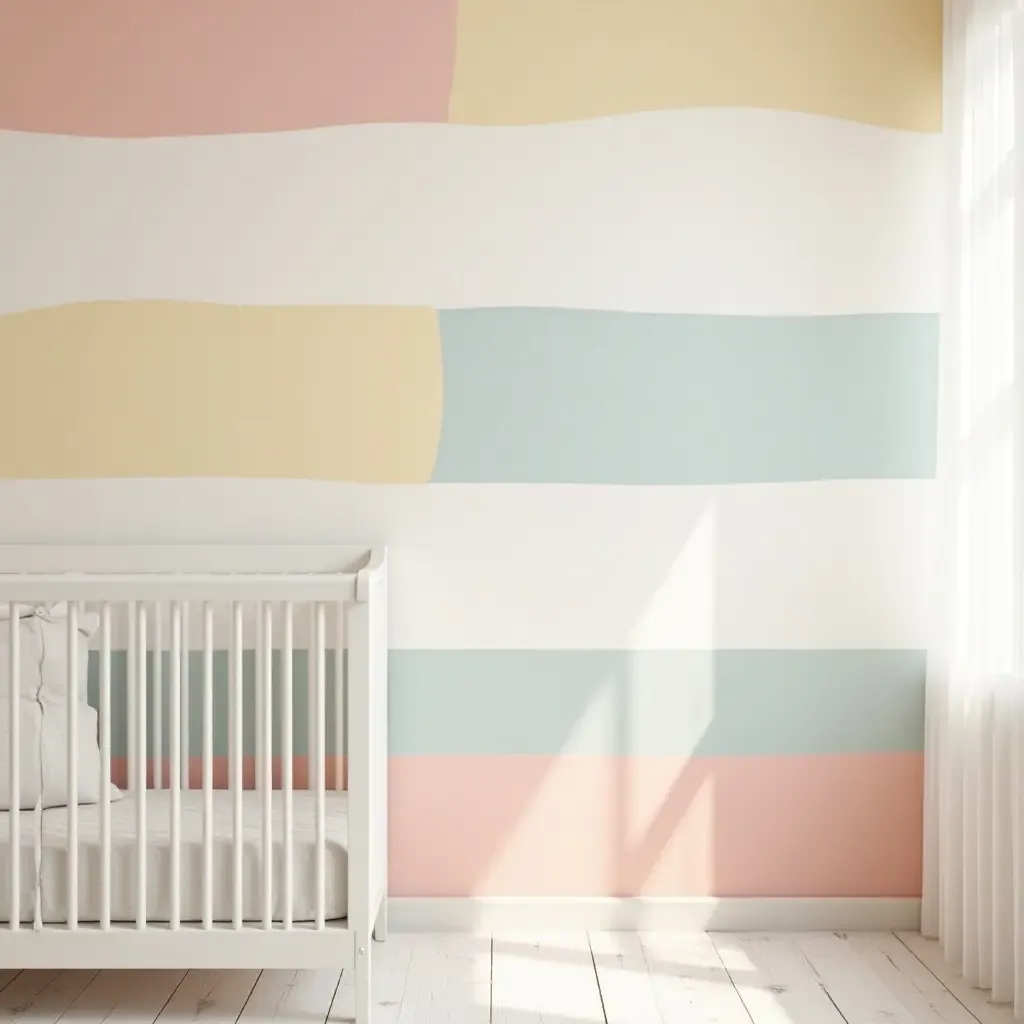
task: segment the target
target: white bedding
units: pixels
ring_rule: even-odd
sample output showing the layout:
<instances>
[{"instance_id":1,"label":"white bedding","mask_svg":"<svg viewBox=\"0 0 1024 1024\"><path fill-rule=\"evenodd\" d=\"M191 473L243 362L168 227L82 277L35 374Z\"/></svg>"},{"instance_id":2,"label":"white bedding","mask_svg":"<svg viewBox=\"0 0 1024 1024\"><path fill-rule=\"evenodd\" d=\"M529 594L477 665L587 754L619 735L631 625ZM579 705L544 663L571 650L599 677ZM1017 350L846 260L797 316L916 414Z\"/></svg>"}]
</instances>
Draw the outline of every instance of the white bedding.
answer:
<instances>
[{"instance_id":1,"label":"white bedding","mask_svg":"<svg viewBox=\"0 0 1024 1024\"><path fill-rule=\"evenodd\" d=\"M69 684L68 605L63 603L36 607L21 606L13 622L8 604L0 605L0 737L7 741L15 715L20 725L19 788L18 805L23 809L33 809L41 798L43 807L65 806L69 798L66 785L69 744L68 689ZM77 702L77 757L78 801L87 804L99 800L100 752L97 742L97 712L86 703L88 639L98 624L98 616L93 613L79 615L77 639L77 678L73 681ZM10 768L5 741L0 763L0 812L10 809ZM19 638L18 696L12 705L10 691L10 641L13 634ZM112 799L120 799L120 791L111 784L109 791Z\"/></svg>"},{"instance_id":2,"label":"white bedding","mask_svg":"<svg viewBox=\"0 0 1024 1024\"><path fill-rule=\"evenodd\" d=\"M146 792L147 845L147 919L156 922L170 920L170 791ZM111 806L111 921L135 921L136 801L129 793ZM203 902L203 792L191 790L181 792L181 921L201 923ZM293 921L315 920L315 792L293 792ZM65 839L67 827L67 808L55 808L42 811L41 902L43 923L61 923L67 920ZM347 916L347 793L326 792L326 845L325 918L333 921ZM233 919L233 813L231 792L221 790L213 793L213 920L228 923ZM100 920L100 806L79 805L79 922L90 923ZM243 915L246 921L261 921L262 797L258 792L246 791L243 796ZM33 922L35 902L35 838L38 832L38 815L31 810L20 812L21 884L20 915L23 922ZM273 792L273 920L283 921L283 793ZM9 812L0 812L0 922L9 920Z\"/></svg>"}]
</instances>

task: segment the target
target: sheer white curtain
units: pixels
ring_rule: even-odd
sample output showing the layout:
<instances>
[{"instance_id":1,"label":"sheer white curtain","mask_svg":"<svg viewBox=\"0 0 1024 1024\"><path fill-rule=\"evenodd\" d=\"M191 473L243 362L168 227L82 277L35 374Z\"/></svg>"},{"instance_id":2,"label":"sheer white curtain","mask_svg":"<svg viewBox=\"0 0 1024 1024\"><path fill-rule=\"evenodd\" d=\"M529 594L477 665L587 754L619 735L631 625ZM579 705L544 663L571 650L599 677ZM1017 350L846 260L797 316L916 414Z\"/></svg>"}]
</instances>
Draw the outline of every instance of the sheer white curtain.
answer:
<instances>
[{"instance_id":1,"label":"sheer white curtain","mask_svg":"<svg viewBox=\"0 0 1024 1024\"><path fill-rule=\"evenodd\" d=\"M929 655L926 750L923 933L940 939L948 961L997 1002L1013 1002L1024 1020L1024 592L1024 321L1021 316L1024 275L1024 162L1020 155L1024 101L1024 0L947 0L945 44L948 239L949 255L942 337L937 524L936 628Z\"/></svg>"}]
</instances>

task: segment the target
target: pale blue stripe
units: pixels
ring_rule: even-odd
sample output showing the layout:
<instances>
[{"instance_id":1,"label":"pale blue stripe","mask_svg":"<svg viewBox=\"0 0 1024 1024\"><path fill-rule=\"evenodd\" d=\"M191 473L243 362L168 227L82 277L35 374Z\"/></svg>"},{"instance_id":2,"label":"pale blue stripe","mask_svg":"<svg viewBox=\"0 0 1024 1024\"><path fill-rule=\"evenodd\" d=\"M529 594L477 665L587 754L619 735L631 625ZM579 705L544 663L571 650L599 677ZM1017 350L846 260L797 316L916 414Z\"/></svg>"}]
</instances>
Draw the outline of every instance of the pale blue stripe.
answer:
<instances>
[{"instance_id":1,"label":"pale blue stripe","mask_svg":"<svg viewBox=\"0 0 1024 1024\"><path fill-rule=\"evenodd\" d=\"M395 650L390 653L392 752L409 755L542 755L560 753L599 755L803 755L915 751L923 749L925 653L917 650L737 650L710 652L534 651L496 650L460 651Z\"/></svg>"},{"instance_id":2,"label":"pale blue stripe","mask_svg":"<svg viewBox=\"0 0 1024 1024\"><path fill-rule=\"evenodd\" d=\"M489 308L440 312L444 369L443 430L433 475L436 482L516 482L630 484L718 484L836 479L931 478L935 470L938 315L913 314L794 317L756 317L648 314L544 308Z\"/></svg>"},{"instance_id":3,"label":"pale blue stripe","mask_svg":"<svg viewBox=\"0 0 1024 1024\"><path fill-rule=\"evenodd\" d=\"M703 652L646 652L545 650L394 650L389 653L390 695L390 746L392 755L543 755L559 753L602 755L788 755L919 751L923 749L925 653L912 650L736 650ZM227 653L215 652L214 755L227 754L228 694ZM299 757L307 754L307 660L304 652L296 652L294 667L294 752ZM126 753L124 653L116 652L112 664L112 713L113 755ZM201 655L192 655L190 718L193 754L201 754ZM252 652L246 656L244 754L254 753ZM327 751L334 754L333 665L328 663ZM95 705L98 692L98 659L90 657L90 701ZM280 716L274 711L274 754L280 750ZM165 754L169 714L164 686Z\"/></svg>"},{"instance_id":4,"label":"pale blue stripe","mask_svg":"<svg viewBox=\"0 0 1024 1024\"><path fill-rule=\"evenodd\" d=\"M213 756L226 756L229 751L229 656L227 651L215 651L213 657ZM307 652L296 650L293 654L293 754L305 757L310 751L308 722L309 714L309 660ZM112 756L127 756L127 659L125 651L113 651L111 659L111 714ZM193 651L189 659L189 679L188 732L191 755L202 755L203 718L203 668L201 652ZM251 649L243 653L243 756L255 755L255 655ZM337 751L335 721L334 650L325 651L325 735L327 756L334 756ZM272 730L272 755L279 755L281 747L280 680L280 651L273 651L272 670L275 689ZM163 658L162 689L162 719L163 755L169 757L170 715L170 656L165 652ZM155 732L153 656L151 652L147 664L148 719L147 749L152 755ZM88 700L95 707L99 707L99 653L90 651L88 675Z\"/></svg>"}]
</instances>

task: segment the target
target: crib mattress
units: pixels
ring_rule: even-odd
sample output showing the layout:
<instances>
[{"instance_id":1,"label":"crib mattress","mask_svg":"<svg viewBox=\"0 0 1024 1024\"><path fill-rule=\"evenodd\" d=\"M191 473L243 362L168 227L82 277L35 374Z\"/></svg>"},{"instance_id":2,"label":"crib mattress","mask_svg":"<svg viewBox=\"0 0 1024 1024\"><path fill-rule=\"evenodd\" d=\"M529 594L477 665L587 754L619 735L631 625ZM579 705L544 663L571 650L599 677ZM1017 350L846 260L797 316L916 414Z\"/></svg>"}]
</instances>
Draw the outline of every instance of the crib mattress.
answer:
<instances>
[{"instance_id":1,"label":"crib mattress","mask_svg":"<svg viewBox=\"0 0 1024 1024\"><path fill-rule=\"evenodd\" d=\"M39 874L43 923L67 922L67 856L64 846L67 829L67 808L54 809L20 812L20 919L31 923L35 917L36 865L35 845L41 817L42 837ZM146 792L147 851L146 864L147 918L153 922L169 921L171 868L170 791ZM130 922L136 918L136 800L129 794L111 805L111 921ZM295 922L315 920L316 891L315 792L293 792L293 830L292 915ZM181 921L201 922L203 918L203 792L191 790L181 792ZM348 816L347 793L330 791L326 794L325 919L336 920L347 917ZM213 920L228 923L233 920L233 805L230 791L213 792ZM79 854L78 920L84 924L100 921L101 880L100 809L98 805L79 806ZM257 791L243 793L243 916L246 921L262 921L262 797ZM277 790L272 794L273 850L273 915L276 922L284 918L284 861L283 794ZM9 848L10 812L0 812L0 922L10 918Z\"/></svg>"}]
</instances>

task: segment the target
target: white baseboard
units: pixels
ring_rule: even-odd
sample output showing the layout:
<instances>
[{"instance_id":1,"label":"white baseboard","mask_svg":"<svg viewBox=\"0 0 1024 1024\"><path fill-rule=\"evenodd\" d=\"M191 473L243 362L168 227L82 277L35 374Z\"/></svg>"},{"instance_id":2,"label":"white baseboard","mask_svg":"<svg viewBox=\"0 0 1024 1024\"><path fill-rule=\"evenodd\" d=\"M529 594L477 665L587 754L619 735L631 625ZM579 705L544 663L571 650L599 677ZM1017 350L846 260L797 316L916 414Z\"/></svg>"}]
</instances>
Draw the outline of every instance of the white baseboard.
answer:
<instances>
[{"instance_id":1,"label":"white baseboard","mask_svg":"<svg viewBox=\"0 0 1024 1024\"><path fill-rule=\"evenodd\" d=\"M497 897L441 898L391 898L388 903L390 929L402 932L569 931L918 931L920 926L920 898L501 898Z\"/></svg>"}]
</instances>

